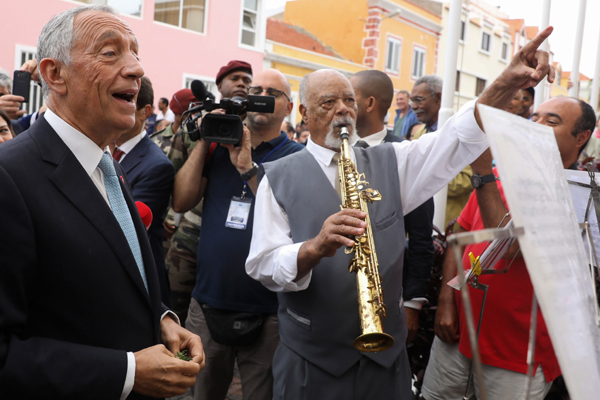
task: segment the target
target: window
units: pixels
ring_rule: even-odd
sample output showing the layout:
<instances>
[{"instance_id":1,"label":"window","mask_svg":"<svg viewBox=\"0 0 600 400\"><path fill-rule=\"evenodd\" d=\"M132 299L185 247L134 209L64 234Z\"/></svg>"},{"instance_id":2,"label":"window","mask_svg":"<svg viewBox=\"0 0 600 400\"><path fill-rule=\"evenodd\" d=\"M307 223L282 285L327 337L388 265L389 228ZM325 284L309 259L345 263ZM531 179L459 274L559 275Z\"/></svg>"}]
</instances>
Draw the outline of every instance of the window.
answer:
<instances>
[{"instance_id":1,"label":"window","mask_svg":"<svg viewBox=\"0 0 600 400\"><path fill-rule=\"evenodd\" d=\"M476 82L476 86L475 95L476 97L480 95L484 91L486 84L486 80L478 78L477 78Z\"/></svg>"},{"instance_id":2,"label":"window","mask_svg":"<svg viewBox=\"0 0 600 400\"><path fill-rule=\"evenodd\" d=\"M213 94L218 99L220 95L216 84L213 78L209 78L188 74L184 74L184 88L191 89L191 85L194 80L199 80L203 82L207 90Z\"/></svg>"},{"instance_id":3,"label":"window","mask_svg":"<svg viewBox=\"0 0 600 400\"><path fill-rule=\"evenodd\" d=\"M41 87L34 81L32 80L30 84L30 90L29 94L30 100L28 103L24 103L25 108L28 115L40 109L43 104L44 104L44 100ZM32 59L36 57L36 48L24 48L17 46L17 54L19 54L19 58L17 60L18 65L15 66L15 69L19 69L25 62ZM8 75L12 78L12 74Z\"/></svg>"},{"instance_id":4,"label":"window","mask_svg":"<svg viewBox=\"0 0 600 400\"><path fill-rule=\"evenodd\" d=\"M241 43L250 46L256 46L257 36L258 9L258 5L259 0L244 0L243 11L242 27L241 34Z\"/></svg>"},{"instance_id":5,"label":"window","mask_svg":"<svg viewBox=\"0 0 600 400\"><path fill-rule=\"evenodd\" d=\"M457 71L456 78L455 90L456 92L460 92L460 84L461 72L459 71Z\"/></svg>"},{"instance_id":6,"label":"window","mask_svg":"<svg viewBox=\"0 0 600 400\"><path fill-rule=\"evenodd\" d=\"M487 32L482 32L482 39L481 46L481 50L485 52L490 52L491 34Z\"/></svg>"},{"instance_id":7,"label":"window","mask_svg":"<svg viewBox=\"0 0 600 400\"><path fill-rule=\"evenodd\" d=\"M506 43L502 43L501 56L501 60L506 61L508 58L508 44Z\"/></svg>"},{"instance_id":8,"label":"window","mask_svg":"<svg viewBox=\"0 0 600 400\"><path fill-rule=\"evenodd\" d=\"M392 37L388 37L387 42L386 65L386 71L397 74L399 73L400 54L401 48L401 41Z\"/></svg>"},{"instance_id":9,"label":"window","mask_svg":"<svg viewBox=\"0 0 600 400\"><path fill-rule=\"evenodd\" d=\"M413 59L411 77L413 79L418 79L424 75L424 69L426 49L418 47L414 47L413 52Z\"/></svg>"},{"instance_id":10,"label":"window","mask_svg":"<svg viewBox=\"0 0 600 400\"><path fill-rule=\"evenodd\" d=\"M120 12L120 13L138 17L142 17L142 8L143 0L75 0L81 3L90 4L98 4L107 5L111 6Z\"/></svg>"},{"instance_id":11,"label":"window","mask_svg":"<svg viewBox=\"0 0 600 400\"><path fill-rule=\"evenodd\" d=\"M154 20L160 22L201 33L204 33L205 28L206 6L206 0L155 0L155 9Z\"/></svg>"},{"instance_id":12,"label":"window","mask_svg":"<svg viewBox=\"0 0 600 400\"><path fill-rule=\"evenodd\" d=\"M461 21L460 35L459 39L460 41L464 41L465 39L466 23L465 21Z\"/></svg>"}]
</instances>

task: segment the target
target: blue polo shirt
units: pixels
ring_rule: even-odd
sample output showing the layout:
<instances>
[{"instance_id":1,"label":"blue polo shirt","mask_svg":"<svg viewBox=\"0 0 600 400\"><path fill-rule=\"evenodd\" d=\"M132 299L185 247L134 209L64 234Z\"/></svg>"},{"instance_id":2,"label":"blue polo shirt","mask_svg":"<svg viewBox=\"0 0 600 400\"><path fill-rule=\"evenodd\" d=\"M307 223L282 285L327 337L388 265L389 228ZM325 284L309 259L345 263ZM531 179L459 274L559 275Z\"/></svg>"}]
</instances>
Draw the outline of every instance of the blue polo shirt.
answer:
<instances>
[{"instance_id":1,"label":"blue polo shirt","mask_svg":"<svg viewBox=\"0 0 600 400\"><path fill-rule=\"evenodd\" d=\"M249 277L245 271L245 262L249 252L252 233L254 210L254 195L248 187L246 198L253 199L247 228L243 230L227 228L225 224L232 198L241 196L243 184L239 173L231 162L228 150L221 146L217 146L204 168L203 174L208 180L204 196L202 219L198 247L196 284L192 295L199 303L203 303L215 308L247 312L276 313L278 304L276 293L269 291L259 282ZM280 136L268 142L264 142L252 150L252 160L258 164L272 151L276 149L264 162L274 161L292 153L305 149L305 147L288 139L283 132Z\"/></svg>"}]
</instances>

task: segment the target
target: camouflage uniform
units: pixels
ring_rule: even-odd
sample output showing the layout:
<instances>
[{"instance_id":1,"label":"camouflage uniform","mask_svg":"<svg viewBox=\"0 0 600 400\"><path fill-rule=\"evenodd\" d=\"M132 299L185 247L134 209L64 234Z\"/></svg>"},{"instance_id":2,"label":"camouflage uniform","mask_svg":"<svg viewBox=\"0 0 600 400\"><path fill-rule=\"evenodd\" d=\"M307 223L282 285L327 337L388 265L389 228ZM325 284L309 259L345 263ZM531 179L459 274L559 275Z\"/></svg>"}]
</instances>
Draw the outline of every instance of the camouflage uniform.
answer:
<instances>
[{"instance_id":1,"label":"camouflage uniform","mask_svg":"<svg viewBox=\"0 0 600 400\"><path fill-rule=\"evenodd\" d=\"M171 292L171 308L179 317L182 323L186 320L187 314L191 299L191 294L196 284L196 257L198 245L202 211L202 201L191 210L184 214L176 214L170 208L170 214L174 215L174 219L181 218L177 229L172 237L170 246L165 261L169 277ZM163 142L168 149L167 156L172 162L177 173L182 167L196 143L191 141L188 136L179 131L176 135L172 135L171 129L171 137L163 135Z\"/></svg>"}]
</instances>

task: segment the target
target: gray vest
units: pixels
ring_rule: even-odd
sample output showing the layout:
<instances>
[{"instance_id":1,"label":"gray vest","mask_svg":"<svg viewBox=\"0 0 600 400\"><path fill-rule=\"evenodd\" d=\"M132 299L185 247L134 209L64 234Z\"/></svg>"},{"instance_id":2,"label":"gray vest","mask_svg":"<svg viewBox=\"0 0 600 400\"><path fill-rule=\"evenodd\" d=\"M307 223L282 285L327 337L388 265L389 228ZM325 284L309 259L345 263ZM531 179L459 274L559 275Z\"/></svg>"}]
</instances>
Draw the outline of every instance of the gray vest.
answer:
<instances>
[{"instance_id":1,"label":"gray vest","mask_svg":"<svg viewBox=\"0 0 600 400\"><path fill-rule=\"evenodd\" d=\"M305 291L278 293L279 307L278 311L281 339L285 345L312 363L335 376L340 376L355 364L363 354L386 368L391 366L405 346L407 332L404 315L398 304L402 295L402 272L405 235L396 158L392 145L384 144L366 149L355 148L357 171L364 173L371 187L381 192L383 200L369 204L369 209L388 317L383 320L384 331L394 337L395 343L391 349L377 353L361 353L353 347L353 341L361 332L358 310L356 275L348 272L349 257L341 247L333 257L325 258L313 269L310 284ZM341 200L310 152L304 150L273 162L261 165L267 176L277 202L285 211L288 217L293 243L302 242L317 236L327 218L340 210Z\"/></svg>"}]
</instances>

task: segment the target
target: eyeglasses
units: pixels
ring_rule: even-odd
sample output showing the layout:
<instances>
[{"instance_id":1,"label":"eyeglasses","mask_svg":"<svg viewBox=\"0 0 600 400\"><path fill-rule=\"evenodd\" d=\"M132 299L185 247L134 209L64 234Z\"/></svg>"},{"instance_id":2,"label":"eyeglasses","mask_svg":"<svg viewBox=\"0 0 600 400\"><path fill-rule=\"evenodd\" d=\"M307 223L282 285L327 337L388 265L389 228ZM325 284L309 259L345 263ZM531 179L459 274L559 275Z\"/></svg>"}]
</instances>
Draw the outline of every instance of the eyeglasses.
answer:
<instances>
[{"instance_id":1,"label":"eyeglasses","mask_svg":"<svg viewBox=\"0 0 600 400\"><path fill-rule=\"evenodd\" d=\"M428 98L435 95L435 93L431 93L430 95L423 97L411 97L410 99L413 104L419 104L426 100Z\"/></svg>"},{"instance_id":2,"label":"eyeglasses","mask_svg":"<svg viewBox=\"0 0 600 400\"><path fill-rule=\"evenodd\" d=\"M273 96L277 98L282 95L285 96L288 101L292 101L291 100L283 91L272 88L263 89L261 86L256 86L252 87L252 86L248 88L249 94L254 95L262 95L263 92L266 92L268 96Z\"/></svg>"}]
</instances>

